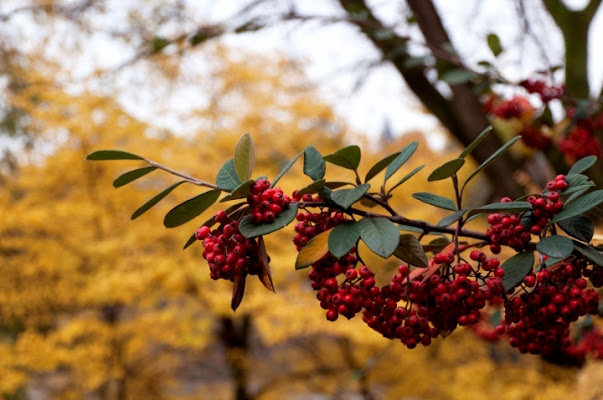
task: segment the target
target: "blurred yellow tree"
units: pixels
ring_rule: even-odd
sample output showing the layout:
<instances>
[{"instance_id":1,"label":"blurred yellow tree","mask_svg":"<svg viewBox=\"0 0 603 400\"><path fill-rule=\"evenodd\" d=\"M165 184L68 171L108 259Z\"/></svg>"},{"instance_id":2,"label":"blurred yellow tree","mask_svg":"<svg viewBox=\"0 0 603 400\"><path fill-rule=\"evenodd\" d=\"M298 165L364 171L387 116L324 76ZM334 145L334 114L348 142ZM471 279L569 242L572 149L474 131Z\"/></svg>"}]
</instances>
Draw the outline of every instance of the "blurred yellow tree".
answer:
<instances>
[{"instance_id":1,"label":"blurred yellow tree","mask_svg":"<svg viewBox=\"0 0 603 400\"><path fill-rule=\"evenodd\" d=\"M237 62L225 49L216 49L221 61L213 76L216 90L208 107L199 110L199 119L208 127L195 134L176 136L131 117L115 99L84 93L73 95L53 86L47 75L32 73L22 78L29 82L9 100L29 115L26 129L38 139L37 147L21 155L22 163L17 172L0 174L0 253L3 259L0 286L0 392L8 398L29 398L40 392L51 399L229 399L233 391L238 399L279 399L319 393L341 398L400 398L405 396L429 399L450 398L568 398L572 381L554 380L533 368L541 366L534 357L519 362L497 346L485 345L467 333L457 333L427 349L405 350L395 343L389 343L358 321L327 322L305 277L307 273L293 271L295 252L288 229L267 240L277 295L267 292L258 281L248 286L245 300L235 316L229 309L231 284L211 281L198 244L183 252L180 248L204 217L172 232L161 227L161 217L169 208L198 193L198 188L182 185L156 207L132 223L129 216L143 203L176 180L158 171L114 193L109 183L120 174L137 166L137 162L85 163L85 155L99 148L118 148L140 154L210 182L223 162L231 156L235 141L244 131L251 131L258 148L257 173L273 177L292 156L311 143L325 154L343 146L345 130L312 91L300 91L293 86L300 73L294 64L282 60L277 69L267 71L256 57ZM396 148L415 138L422 142L416 159L435 166L450 155L433 153L418 134L387 144ZM418 202L402 195L393 205L414 218L437 219ZM296 167L281 182L287 192L310 182ZM420 174L407 183L413 192L420 191L427 173ZM447 185L430 183L429 190L446 196ZM377 151L363 154L367 166L381 157ZM395 267L394 261L382 262L384 269ZM331 169L331 177L350 171ZM468 350L475 356L467 360Z\"/></svg>"}]
</instances>

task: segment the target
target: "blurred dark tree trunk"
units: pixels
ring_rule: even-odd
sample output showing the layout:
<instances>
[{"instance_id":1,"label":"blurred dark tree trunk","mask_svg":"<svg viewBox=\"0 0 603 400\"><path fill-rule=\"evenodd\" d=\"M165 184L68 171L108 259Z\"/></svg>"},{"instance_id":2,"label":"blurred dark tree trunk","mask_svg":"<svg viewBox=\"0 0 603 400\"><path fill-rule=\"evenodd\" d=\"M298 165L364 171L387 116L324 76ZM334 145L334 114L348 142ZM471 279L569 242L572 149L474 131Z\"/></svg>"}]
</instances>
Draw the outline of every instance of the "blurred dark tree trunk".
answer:
<instances>
[{"instance_id":1,"label":"blurred dark tree trunk","mask_svg":"<svg viewBox=\"0 0 603 400\"><path fill-rule=\"evenodd\" d=\"M244 315L239 318L233 318L225 317L221 318L218 333L218 338L225 348L226 354L226 361L230 369L235 388L234 399L239 400L254 400L255 397L249 390L248 366L247 365L249 359L250 343L251 315Z\"/></svg>"}]
</instances>

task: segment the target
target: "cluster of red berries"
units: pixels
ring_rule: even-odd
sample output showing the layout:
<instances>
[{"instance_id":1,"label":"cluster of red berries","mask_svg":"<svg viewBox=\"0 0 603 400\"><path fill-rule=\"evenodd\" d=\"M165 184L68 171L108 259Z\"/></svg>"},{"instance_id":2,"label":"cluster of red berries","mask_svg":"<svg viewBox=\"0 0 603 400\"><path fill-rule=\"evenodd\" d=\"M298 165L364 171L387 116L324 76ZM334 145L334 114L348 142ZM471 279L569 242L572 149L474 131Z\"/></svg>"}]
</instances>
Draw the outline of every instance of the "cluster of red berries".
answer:
<instances>
[{"instance_id":1,"label":"cluster of red berries","mask_svg":"<svg viewBox=\"0 0 603 400\"><path fill-rule=\"evenodd\" d=\"M490 238L491 243L490 248L493 254L498 254L501 250L501 245L505 245L510 247L517 251L523 251L531 239L531 234L540 235L543 229L547 226L551 219L563 209L563 203L560 198L560 192L564 191L568 186L565 175L558 175L555 179L547 183L546 190L540 197L534 196L528 196L527 201L532 204L532 211L528 214L516 214L496 213L488 215L488 221L491 226L486 233ZM510 202L511 198L502 198L501 203ZM523 221L522 222L522 217L526 217Z\"/></svg>"},{"instance_id":2,"label":"cluster of red berries","mask_svg":"<svg viewBox=\"0 0 603 400\"><path fill-rule=\"evenodd\" d=\"M593 135L592 131L588 130L586 127L577 125L569 133L566 137L559 139L558 145L559 151L564 154L566 162L571 165L580 159L590 155L594 155L598 157L601 155L601 142Z\"/></svg>"},{"instance_id":3,"label":"cluster of red berries","mask_svg":"<svg viewBox=\"0 0 603 400\"><path fill-rule=\"evenodd\" d=\"M262 265L259 259L259 247L255 238L251 239L247 239L239 232L238 225L238 221L231 220L224 211L221 210L216 213L215 219L220 225L214 230L207 226L202 226L196 231L195 236L197 239L202 241L204 248L202 255L208 262L210 269L210 277L215 280L222 279L233 281L236 275L240 275L244 276L257 274L262 270Z\"/></svg>"},{"instance_id":4,"label":"cluster of red berries","mask_svg":"<svg viewBox=\"0 0 603 400\"><path fill-rule=\"evenodd\" d=\"M603 329L598 328L594 328L581 333L580 338L566 349L565 350L568 354L578 359L583 360L588 356L589 356L596 360L603 360Z\"/></svg>"},{"instance_id":5,"label":"cluster of red berries","mask_svg":"<svg viewBox=\"0 0 603 400\"><path fill-rule=\"evenodd\" d=\"M402 264L398 269L398 274L394 275L389 285L382 287L373 299L373 304L365 309L363 320L371 327L387 338L398 339L409 348L414 348L418 344L429 345L432 339L441 335L445 336L455 329L457 325L466 326L475 325L481 318L480 310L489 302L503 294L502 278L505 274L496 258L489 259L480 251L473 251L469 257L478 264L475 268L467 263L459 263L453 266L454 255L438 253L431 262L441 266L435 273L428 277L420 275L411 279L408 266ZM398 301L403 301L405 306L399 306Z\"/></svg>"},{"instance_id":6,"label":"cluster of red berries","mask_svg":"<svg viewBox=\"0 0 603 400\"><path fill-rule=\"evenodd\" d=\"M532 114L534 108L526 98L519 96L515 96L508 100L500 101L494 97L489 100L484 106L486 112L503 119L507 119L516 118L523 119L527 116Z\"/></svg>"},{"instance_id":7,"label":"cluster of red berries","mask_svg":"<svg viewBox=\"0 0 603 400\"><path fill-rule=\"evenodd\" d=\"M534 93L538 94L543 102L546 103L554 99L560 98L565 92L565 84L555 85L549 85L543 80L531 78L520 82L520 85L526 89L530 93Z\"/></svg>"},{"instance_id":8,"label":"cluster of red berries","mask_svg":"<svg viewBox=\"0 0 603 400\"><path fill-rule=\"evenodd\" d=\"M582 260L565 261L555 268L545 268L536 274L531 272L523 280L520 295L505 299L505 314L504 323L496 327L498 334L509 333L509 345L518 348L521 353L546 354L558 349L570 346L569 328L570 324L586 314L598 314L599 294L592 288L588 288L587 280L583 278L583 271L588 265L586 261Z\"/></svg>"},{"instance_id":9,"label":"cluster of red berries","mask_svg":"<svg viewBox=\"0 0 603 400\"><path fill-rule=\"evenodd\" d=\"M334 211L328 208L327 208L317 213L303 212L299 212L296 217L297 221L298 221L294 228L296 233L293 238L293 241L298 251L307 244L310 239L319 234L338 225L347 220L343 213L339 211ZM305 202L320 201L320 196L313 197L307 194L298 199Z\"/></svg>"},{"instance_id":10,"label":"cluster of red berries","mask_svg":"<svg viewBox=\"0 0 603 400\"><path fill-rule=\"evenodd\" d=\"M521 136L522 142L528 147L533 149L542 150L549 148L553 144L553 140L549 137L544 135L539 127L531 125L527 125L529 126L524 126L522 130L517 134Z\"/></svg>"},{"instance_id":11,"label":"cluster of red berries","mask_svg":"<svg viewBox=\"0 0 603 400\"><path fill-rule=\"evenodd\" d=\"M250 207L251 222L257 225L273 222L284 210L288 209L292 198L284 194L280 188L270 188L270 182L265 179L260 179L253 184L250 189L251 193L246 199Z\"/></svg>"}]
</instances>

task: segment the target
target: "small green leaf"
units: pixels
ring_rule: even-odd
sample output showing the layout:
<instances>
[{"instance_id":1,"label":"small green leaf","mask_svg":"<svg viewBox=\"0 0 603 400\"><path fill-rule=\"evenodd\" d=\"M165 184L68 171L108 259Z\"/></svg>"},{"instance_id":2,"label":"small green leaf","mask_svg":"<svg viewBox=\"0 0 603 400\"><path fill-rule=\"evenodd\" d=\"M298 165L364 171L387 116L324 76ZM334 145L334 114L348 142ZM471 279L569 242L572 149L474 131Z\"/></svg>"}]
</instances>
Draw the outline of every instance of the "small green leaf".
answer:
<instances>
[{"instance_id":1,"label":"small green leaf","mask_svg":"<svg viewBox=\"0 0 603 400\"><path fill-rule=\"evenodd\" d=\"M325 184L326 180L323 178L324 179L317 180L311 183L305 187L297 191L299 196L306 194L315 193L319 191Z\"/></svg>"},{"instance_id":2,"label":"small green leaf","mask_svg":"<svg viewBox=\"0 0 603 400\"><path fill-rule=\"evenodd\" d=\"M536 245L536 249L541 253L551 257L558 258L564 258L568 256L572 253L574 246L572 240L563 236L555 235L542 238Z\"/></svg>"},{"instance_id":3,"label":"small green leaf","mask_svg":"<svg viewBox=\"0 0 603 400\"><path fill-rule=\"evenodd\" d=\"M218 190L211 190L194 197L176 206L167 213L164 219L164 226L167 228L171 228L179 226L189 221L198 216L216 202L221 192Z\"/></svg>"},{"instance_id":4,"label":"small green leaf","mask_svg":"<svg viewBox=\"0 0 603 400\"><path fill-rule=\"evenodd\" d=\"M354 186L354 184L349 182L331 181L329 182L327 182L323 185L327 188L332 189L336 189L341 187L351 185L349 186Z\"/></svg>"},{"instance_id":5,"label":"small green leaf","mask_svg":"<svg viewBox=\"0 0 603 400\"><path fill-rule=\"evenodd\" d=\"M579 174L583 172L589 168L596 163L597 159L597 157L593 155L590 155L579 160L572 166L568 172L568 176L570 174Z\"/></svg>"},{"instance_id":6,"label":"small green leaf","mask_svg":"<svg viewBox=\"0 0 603 400\"><path fill-rule=\"evenodd\" d=\"M458 158L449 161L440 166L433 171L428 177L428 181L437 181L445 179L450 177L456 174L464 164L466 160L462 158Z\"/></svg>"},{"instance_id":7,"label":"small green leaf","mask_svg":"<svg viewBox=\"0 0 603 400\"><path fill-rule=\"evenodd\" d=\"M453 201L449 199L435 194L425 192L421 192L412 194L412 198L413 197L418 200L423 202L434 206L440 208L453 211L458 211Z\"/></svg>"},{"instance_id":8,"label":"small green leaf","mask_svg":"<svg viewBox=\"0 0 603 400\"><path fill-rule=\"evenodd\" d=\"M460 68L458 68L446 72L439 78L450 85L457 85L466 83L470 81L478 75L475 72Z\"/></svg>"},{"instance_id":9,"label":"small green leaf","mask_svg":"<svg viewBox=\"0 0 603 400\"><path fill-rule=\"evenodd\" d=\"M248 180L251 176L255 163L255 146L252 138L249 133L245 133L239 140L235 148L234 157L234 162L235 168L238 178L242 181Z\"/></svg>"},{"instance_id":10,"label":"small green leaf","mask_svg":"<svg viewBox=\"0 0 603 400\"><path fill-rule=\"evenodd\" d=\"M143 157L130 153L124 151L114 150L98 150L91 153L86 156L86 160L98 161L105 160L145 160Z\"/></svg>"},{"instance_id":11,"label":"small green leaf","mask_svg":"<svg viewBox=\"0 0 603 400\"><path fill-rule=\"evenodd\" d=\"M389 189L388 194L411 178L421 170L426 165L420 165L414 169L404 177L397 183L392 187Z\"/></svg>"},{"instance_id":12,"label":"small green leaf","mask_svg":"<svg viewBox=\"0 0 603 400\"><path fill-rule=\"evenodd\" d=\"M398 224L398 229L400 230L418 233L424 233L424 230L418 227L411 226L402 224Z\"/></svg>"},{"instance_id":13,"label":"small green leaf","mask_svg":"<svg viewBox=\"0 0 603 400\"><path fill-rule=\"evenodd\" d=\"M358 186L352 189L340 189L331 193L331 200L338 205L344 209L348 209L351 205L358 201L370 188L370 184L365 183Z\"/></svg>"},{"instance_id":14,"label":"small green leaf","mask_svg":"<svg viewBox=\"0 0 603 400\"><path fill-rule=\"evenodd\" d=\"M507 142L471 173L463 185L463 189L471 179L488 166L496 159L500 156L510 147L516 142L522 138L518 135L513 138Z\"/></svg>"},{"instance_id":15,"label":"small green leaf","mask_svg":"<svg viewBox=\"0 0 603 400\"><path fill-rule=\"evenodd\" d=\"M503 286L505 291L513 290L532 269L534 264L534 256L533 252L524 252L515 255L504 262L501 266L505 271L505 274L503 278Z\"/></svg>"},{"instance_id":16,"label":"small green leaf","mask_svg":"<svg viewBox=\"0 0 603 400\"><path fill-rule=\"evenodd\" d=\"M603 255L598 251L592 247L576 242L574 241L575 249L594 263L600 267L603 267Z\"/></svg>"},{"instance_id":17,"label":"small green leaf","mask_svg":"<svg viewBox=\"0 0 603 400\"><path fill-rule=\"evenodd\" d=\"M431 252L434 254L441 252L444 248L450 244L450 241L445 237L438 237L440 238L433 239L430 243L426 245L422 245L423 248L425 252Z\"/></svg>"},{"instance_id":18,"label":"small green leaf","mask_svg":"<svg viewBox=\"0 0 603 400\"><path fill-rule=\"evenodd\" d=\"M193 244L197 241L196 234L196 232L189 237L187 241L183 247L183 251L184 250Z\"/></svg>"},{"instance_id":19,"label":"small green leaf","mask_svg":"<svg viewBox=\"0 0 603 400\"><path fill-rule=\"evenodd\" d=\"M446 227L459 220L467 211L467 209L462 209L441 219L437 224L438 227Z\"/></svg>"},{"instance_id":20,"label":"small green leaf","mask_svg":"<svg viewBox=\"0 0 603 400\"><path fill-rule=\"evenodd\" d=\"M399 243L394 253L395 256L404 261L412 265L423 268L428 268L428 261L423 248L416 237L410 234L405 234L399 236Z\"/></svg>"},{"instance_id":21,"label":"small green leaf","mask_svg":"<svg viewBox=\"0 0 603 400\"><path fill-rule=\"evenodd\" d=\"M358 168L361 157L361 151L359 147L360 146L352 145L341 149L332 154L326 155L323 158L323 160L350 170L355 170Z\"/></svg>"},{"instance_id":22,"label":"small green leaf","mask_svg":"<svg viewBox=\"0 0 603 400\"><path fill-rule=\"evenodd\" d=\"M418 56L416 57L409 57L404 61L403 66L404 69L411 69L416 67L420 67L426 65L426 61L428 60L428 57L424 56Z\"/></svg>"},{"instance_id":23,"label":"small green leaf","mask_svg":"<svg viewBox=\"0 0 603 400\"><path fill-rule=\"evenodd\" d=\"M488 204L478 208L473 209L469 211L468 216L471 216L484 213L496 213L500 212L513 213L518 213L527 211L532 210L532 206L529 202L523 201L515 201L511 202L502 203L500 202Z\"/></svg>"},{"instance_id":24,"label":"small green leaf","mask_svg":"<svg viewBox=\"0 0 603 400\"><path fill-rule=\"evenodd\" d=\"M291 203L288 208L275 218L275 220L271 223L256 225L251 222L251 216L249 215L245 216L239 223L239 230L242 235L247 238L251 238L262 235L265 235L281 229L286 226L294 220L297 213L298 203Z\"/></svg>"},{"instance_id":25,"label":"small green leaf","mask_svg":"<svg viewBox=\"0 0 603 400\"><path fill-rule=\"evenodd\" d=\"M221 202L244 198L251 194L251 186L257 181L251 179L242 183L237 187L229 194L223 197L220 201Z\"/></svg>"},{"instance_id":26,"label":"small green leaf","mask_svg":"<svg viewBox=\"0 0 603 400\"><path fill-rule=\"evenodd\" d=\"M323 178L325 174L326 168L325 163L323 159L321 154L312 146L308 146L304 151L304 163L303 170L304 174L308 176L315 181Z\"/></svg>"},{"instance_id":27,"label":"small green leaf","mask_svg":"<svg viewBox=\"0 0 603 400\"><path fill-rule=\"evenodd\" d=\"M558 225L561 229L569 235L577 239L587 243L591 241L594 234L594 225L592 221L587 217L579 215L559 222Z\"/></svg>"},{"instance_id":28,"label":"small green leaf","mask_svg":"<svg viewBox=\"0 0 603 400\"><path fill-rule=\"evenodd\" d=\"M502 53L503 49L499 38L496 34L492 33L491 33L487 35L487 42L488 46L495 57L496 57Z\"/></svg>"},{"instance_id":29,"label":"small green leaf","mask_svg":"<svg viewBox=\"0 0 603 400\"><path fill-rule=\"evenodd\" d=\"M216 178L216 182L217 186L224 190L229 192L235 190L242 182L239 178L236 171L235 166L234 159L228 160L219 171Z\"/></svg>"},{"instance_id":30,"label":"small green leaf","mask_svg":"<svg viewBox=\"0 0 603 400\"><path fill-rule=\"evenodd\" d=\"M301 152L295 156L279 173L276 178L272 181L271 187L274 187L276 184L293 165L299 158L303 153L304 152Z\"/></svg>"},{"instance_id":31,"label":"small green leaf","mask_svg":"<svg viewBox=\"0 0 603 400\"><path fill-rule=\"evenodd\" d=\"M384 179L384 183L404 165L410 158L418 148L418 141L414 141L409 144L403 148L401 150L396 158L387 166L385 175Z\"/></svg>"},{"instance_id":32,"label":"small green leaf","mask_svg":"<svg viewBox=\"0 0 603 400\"><path fill-rule=\"evenodd\" d=\"M379 217L377 218L364 218L359 221L360 231L360 237L371 250L376 254L384 258L390 257L396 249L399 243L399 233L397 227L390 220Z\"/></svg>"},{"instance_id":33,"label":"small green leaf","mask_svg":"<svg viewBox=\"0 0 603 400\"><path fill-rule=\"evenodd\" d=\"M551 220L552 223L556 223L575 216L579 215L592 209L602 203L603 203L603 190L598 190L587 194L577 199L571 203Z\"/></svg>"},{"instance_id":34,"label":"small green leaf","mask_svg":"<svg viewBox=\"0 0 603 400\"><path fill-rule=\"evenodd\" d=\"M296 270L305 268L310 266L325 256L329 251L328 239L332 230L328 230L321 233L312 238L299 252L296 259L295 266Z\"/></svg>"},{"instance_id":35,"label":"small green leaf","mask_svg":"<svg viewBox=\"0 0 603 400\"><path fill-rule=\"evenodd\" d=\"M169 39L162 37L157 36L153 38L152 45L152 50L154 53L158 53L166 47L171 43Z\"/></svg>"},{"instance_id":36,"label":"small green leaf","mask_svg":"<svg viewBox=\"0 0 603 400\"><path fill-rule=\"evenodd\" d=\"M188 182L183 180L170 186L158 194L153 197L141 206L132 214L131 219L134 220L147 211L168 195L172 191L177 187L182 184Z\"/></svg>"},{"instance_id":37,"label":"small green leaf","mask_svg":"<svg viewBox=\"0 0 603 400\"><path fill-rule=\"evenodd\" d=\"M472 141L459 156L458 158L466 158L485 138L492 130L492 126L489 126L486 128Z\"/></svg>"},{"instance_id":38,"label":"small green leaf","mask_svg":"<svg viewBox=\"0 0 603 400\"><path fill-rule=\"evenodd\" d=\"M114 188L118 188L127 184L155 170L157 168L152 166L150 167L146 167L130 171L125 173L121 175L116 179L114 180L113 184Z\"/></svg>"},{"instance_id":39,"label":"small green leaf","mask_svg":"<svg viewBox=\"0 0 603 400\"><path fill-rule=\"evenodd\" d=\"M367 182L378 174L383 170L396 159L396 157L401 153L399 152L392 154L384 158L378 162L372 167L371 168L366 175L365 180L365 182Z\"/></svg>"},{"instance_id":40,"label":"small green leaf","mask_svg":"<svg viewBox=\"0 0 603 400\"><path fill-rule=\"evenodd\" d=\"M328 241L329 252L334 256L338 258L342 257L348 253L357 242L360 236L360 225L355 221L348 221L339 225L332 230L329 236Z\"/></svg>"}]
</instances>

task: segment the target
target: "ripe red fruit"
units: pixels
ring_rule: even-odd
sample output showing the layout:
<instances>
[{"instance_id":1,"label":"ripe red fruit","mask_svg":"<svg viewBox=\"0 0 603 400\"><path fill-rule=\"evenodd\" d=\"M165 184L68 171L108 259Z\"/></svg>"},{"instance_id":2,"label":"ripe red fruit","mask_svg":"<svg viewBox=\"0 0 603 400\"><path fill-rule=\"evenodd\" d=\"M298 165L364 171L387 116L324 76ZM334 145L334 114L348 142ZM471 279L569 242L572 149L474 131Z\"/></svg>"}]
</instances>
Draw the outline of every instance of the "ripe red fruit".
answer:
<instances>
[{"instance_id":1,"label":"ripe red fruit","mask_svg":"<svg viewBox=\"0 0 603 400\"><path fill-rule=\"evenodd\" d=\"M208 226L202 226L195 232L195 236L197 240L203 240L210 234L211 230Z\"/></svg>"}]
</instances>

